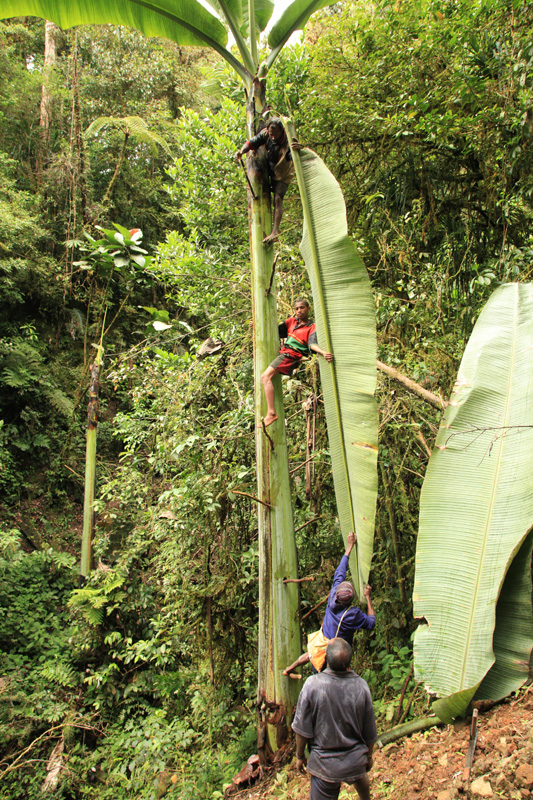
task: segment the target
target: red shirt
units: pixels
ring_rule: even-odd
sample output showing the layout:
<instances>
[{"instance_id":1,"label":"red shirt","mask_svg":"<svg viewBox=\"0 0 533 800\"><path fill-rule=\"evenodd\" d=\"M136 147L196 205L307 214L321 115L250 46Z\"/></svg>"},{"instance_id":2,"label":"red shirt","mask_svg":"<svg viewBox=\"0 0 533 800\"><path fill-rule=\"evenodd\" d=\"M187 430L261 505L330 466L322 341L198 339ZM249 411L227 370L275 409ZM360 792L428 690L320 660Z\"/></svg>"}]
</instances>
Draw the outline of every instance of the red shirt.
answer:
<instances>
[{"instance_id":1,"label":"red shirt","mask_svg":"<svg viewBox=\"0 0 533 800\"><path fill-rule=\"evenodd\" d=\"M310 345L317 344L316 327L315 323L309 320L305 322L293 316L286 320L278 326L280 338L285 338L286 340L279 353L285 353L294 357L299 358L310 354Z\"/></svg>"}]
</instances>

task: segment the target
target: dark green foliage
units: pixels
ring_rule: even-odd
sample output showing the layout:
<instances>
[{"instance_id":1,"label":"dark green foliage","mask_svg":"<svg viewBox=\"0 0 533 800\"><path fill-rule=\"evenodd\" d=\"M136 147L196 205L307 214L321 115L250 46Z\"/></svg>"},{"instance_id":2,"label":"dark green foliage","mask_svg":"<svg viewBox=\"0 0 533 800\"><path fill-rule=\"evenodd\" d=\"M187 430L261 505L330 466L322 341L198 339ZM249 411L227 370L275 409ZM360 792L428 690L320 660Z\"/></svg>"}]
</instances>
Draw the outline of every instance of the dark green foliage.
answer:
<instances>
[{"instance_id":1,"label":"dark green foliage","mask_svg":"<svg viewBox=\"0 0 533 800\"><path fill-rule=\"evenodd\" d=\"M358 7L350 7L331 24L325 18L309 69L313 90L307 97L302 116L306 132L334 164L350 208L350 220L360 240L364 237L364 258L382 292L397 299L398 307L387 309L386 317L405 308L411 316L419 300L440 323L435 333L447 333L461 309L460 321L470 330L472 312L493 280L527 279L529 267L522 274L523 251L530 248L531 189L529 152L530 128L529 113L533 51L530 40L531 5L502 1L476 4L458 3L441 8L440 3L404 4L397 8L385 3L378 4L379 12L371 17ZM332 69L340 79L329 80Z\"/></svg>"}]
</instances>

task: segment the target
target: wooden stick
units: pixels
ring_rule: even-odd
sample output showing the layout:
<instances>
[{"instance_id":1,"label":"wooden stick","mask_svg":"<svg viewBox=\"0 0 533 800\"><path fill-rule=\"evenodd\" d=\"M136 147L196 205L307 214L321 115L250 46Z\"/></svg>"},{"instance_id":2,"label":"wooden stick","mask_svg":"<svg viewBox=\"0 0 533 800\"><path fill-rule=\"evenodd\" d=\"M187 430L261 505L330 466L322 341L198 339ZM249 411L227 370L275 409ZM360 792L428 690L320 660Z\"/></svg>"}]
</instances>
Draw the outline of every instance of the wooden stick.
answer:
<instances>
[{"instance_id":1,"label":"wooden stick","mask_svg":"<svg viewBox=\"0 0 533 800\"><path fill-rule=\"evenodd\" d=\"M310 520L306 522L297 528L295 529L294 533L298 532L299 531L305 527L316 521L321 518L319 516L315 516Z\"/></svg>"},{"instance_id":2,"label":"wooden stick","mask_svg":"<svg viewBox=\"0 0 533 800\"><path fill-rule=\"evenodd\" d=\"M329 594L325 597L316 605L309 611L304 615L301 618L302 621L321 606L324 603L328 600Z\"/></svg>"},{"instance_id":3,"label":"wooden stick","mask_svg":"<svg viewBox=\"0 0 533 800\"><path fill-rule=\"evenodd\" d=\"M264 420L264 418L262 418L261 422L263 431L268 440L270 444L271 452L275 449L274 443L272 439L268 433L266 427Z\"/></svg>"},{"instance_id":4,"label":"wooden stick","mask_svg":"<svg viewBox=\"0 0 533 800\"><path fill-rule=\"evenodd\" d=\"M417 434L416 435L416 439L421 442L428 456L428 458L430 458L432 454L430 449L424 436L421 430L418 430Z\"/></svg>"},{"instance_id":5,"label":"wooden stick","mask_svg":"<svg viewBox=\"0 0 533 800\"><path fill-rule=\"evenodd\" d=\"M411 664L410 670L404 682L401 692L398 704L398 708L395 716L395 720L394 724L399 724L402 716L402 708L405 695L409 682L413 673L414 665L414 661Z\"/></svg>"},{"instance_id":6,"label":"wooden stick","mask_svg":"<svg viewBox=\"0 0 533 800\"><path fill-rule=\"evenodd\" d=\"M279 249L274 258L271 273L269 285L268 287L265 291L265 296L268 297L271 291L273 281L275 272L275 269L280 252Z\"/></svg>"},{"instance_id":7,"label":"wooden stick","mask_svg":"<svg viewBox=\"0 0 533 800\"><path fill-rule=\"evenodd\" d=\"M313 576L309 576L307 577L296 579L284 579L283 582L284 584L291 583L301 583L305 582L314 581L314 577Z\"/></svg>"},{"instance_id":8,"label":"wooden stick","mask_svg":"<svg viewBox=\"0 0 533 800\"><path fill-rule=\"evenodd\" d=\"M292 474L300 469L314 459L315 455L316 454L313 454L303 462L298 465L294 468L289 471L289 475L293 475Z\"/></svg>"},{"instance_id":9,"label":"wooden stick","mask_svg":"<svg viewBox=\"0 0 533 800\"><path fill-rule=\"evenodd\" d=\"M248 186L252 196L254 200L258 199L254 192L253 188L248 175L247 170L242 160L242 155L239 159L240 164L243 169Z\"/></svg>"},{"instance_id":10,"label":"wooden stick","mask_svg":"<svg viewBox=\"0 0 533 800\"><path fill-rule=\"evenodd\" d=\"M270 504L265 501L262 500L257 497L245 492L239 491L234 489L230 489L227 491L231 491L234 495L235 494L247 497L271 509L272 507Z\"/></svg>"},{"instance_id":11,"label":"wooden stick","mask_svg":"<svg viewBox=\"0 0 533 800\"><path fill-rule=\"evenodd\" d=\"M378 360L377 361L377 367L394 380L398 382L411 392L440 410L444 410L449 404L439 396L432 393L427 390L419 384L391 367Z\"/></svg>"}]
</instances>

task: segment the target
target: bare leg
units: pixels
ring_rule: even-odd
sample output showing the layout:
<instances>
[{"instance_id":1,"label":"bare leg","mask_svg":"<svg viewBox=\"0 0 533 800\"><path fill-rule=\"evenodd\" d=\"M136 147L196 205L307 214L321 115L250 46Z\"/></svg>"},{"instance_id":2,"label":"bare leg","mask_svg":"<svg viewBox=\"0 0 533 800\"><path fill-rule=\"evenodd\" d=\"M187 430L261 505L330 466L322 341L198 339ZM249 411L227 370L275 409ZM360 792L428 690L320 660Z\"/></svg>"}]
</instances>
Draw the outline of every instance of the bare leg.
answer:
<instances>
[{"instance_id":1,"label":"bare leg","mask_svg":"<svg viewBox=\"0 0 533 800\"><path fill-rule=\"evenodd\" d=\"M279 228L283 212L283 199L279 194L274 194L274 209L272 230L271 234L263 239L263 244L269 244L274 243L279 237Z\"/></svg>"},{"instance_id":2,"label":"bare leg","mask_svg":"<svg viewBox=\"0 0 533 800\"><path fill-rule=\"evenodd\" d=\"M360 799L361 800L371 800L370 790L370 786L368 773L361 778L355 781L354 784Z\"/></svg>"},{"instance_id":3,"label":"bare leg","mask_svg":"<svg viewBox=\"0 0 533 800\"><path fill-rule=\"evenodd\" d=\"M309 653L305 652L292 664L283 671L283 675L287 675L286 676L296 668L305 664L309 662L310 658Z\"/></svg>"},{"instance_id":4,"label":"bare leg","mask_svg":"<svg viewBox=\"0 0 533 800\"><path fill-rule=\"evenodd\" d=\"M274 399L275 392L274 391L274 386L272 380L277 371L270 365L261 376L261 380L262 382L267 404L267 414L263 421L266 428L267 427L279 418L275 410Z\"/></svg>"}]
</instances>

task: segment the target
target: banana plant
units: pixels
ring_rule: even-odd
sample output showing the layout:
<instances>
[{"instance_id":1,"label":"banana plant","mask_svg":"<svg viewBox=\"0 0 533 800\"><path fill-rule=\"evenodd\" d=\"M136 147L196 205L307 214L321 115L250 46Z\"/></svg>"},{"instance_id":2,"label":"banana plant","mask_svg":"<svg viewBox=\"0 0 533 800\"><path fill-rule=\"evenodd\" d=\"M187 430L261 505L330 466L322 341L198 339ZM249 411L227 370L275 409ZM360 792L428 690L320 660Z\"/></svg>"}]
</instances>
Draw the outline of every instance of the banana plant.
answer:
<instances>
[{"instance_id":1,"label":"banana plant","mask_svg":"<svg viewBox=\"0 0 533 800\"><path fill-rule=\"evenodd\" d=\"M533 643L533 617L531 603L531 558L533 543L533 493L531 483L533 464L533 283L502 285L494 292L479 317L464 354L451 398L439 431L422 490L413 601L415 616L424 620L415 633L415 669L418 677L439 699L434 705L435 713L445 722L464 714L472 700L485 699L499 700L526 682Z\"/></svg>"},{"instance_id":2,"label":"banana plant","mask_svg":"<svg viewBox=\"0 0 533 800\"><path fill-rule=\"evenodd\" d=\"M251 272L254 330L254 365L256 408L256 446L260 556L260 627L258 704L260 709L259 750L266 756L282 747L287 738L294 704L298 691L294 681L282 676L283 667L297 658L300 651L300 635L298 619L298 593L294 583L284 583L285 578L296 578L297 564L283 413L266 431L261 428L261 420L266 410L260 380L261 375L278 351L276 287L272 280L273 248L262 244L263 238L270 233L272 224L269 187L264 156L249 153L247 167L251 191L248 195L251 248ZM268 35L269 53L261 63L259 57L259 36L270 20L274 7L272 0L208 0L210 8L194 0L90 0L0 0L0 17L36 16L53 21L63 29L79 25L110 23L132 27L146 35L167 38L181 45L207 46L217 52L240 76L246 91L247 124L246 139L258 133L266 108L266 78L274 62L292 33L303 26L313 12L329 4L329 0L293 0ZM274 382L276 409L282 409L281 383L278 375ZM228 30L233 37L238 55L228 48Z\"/></svg>"}]
</instances>

